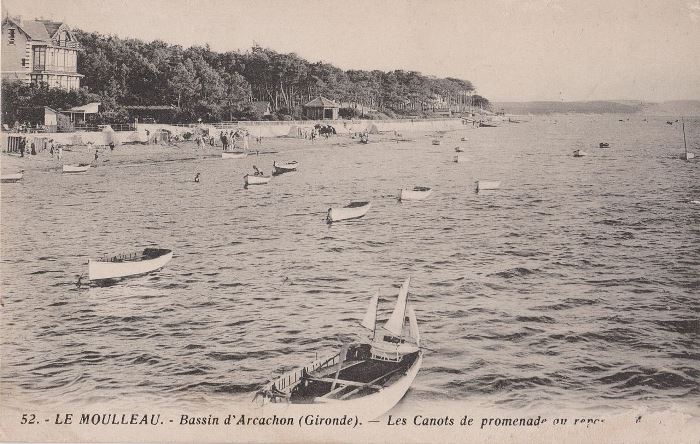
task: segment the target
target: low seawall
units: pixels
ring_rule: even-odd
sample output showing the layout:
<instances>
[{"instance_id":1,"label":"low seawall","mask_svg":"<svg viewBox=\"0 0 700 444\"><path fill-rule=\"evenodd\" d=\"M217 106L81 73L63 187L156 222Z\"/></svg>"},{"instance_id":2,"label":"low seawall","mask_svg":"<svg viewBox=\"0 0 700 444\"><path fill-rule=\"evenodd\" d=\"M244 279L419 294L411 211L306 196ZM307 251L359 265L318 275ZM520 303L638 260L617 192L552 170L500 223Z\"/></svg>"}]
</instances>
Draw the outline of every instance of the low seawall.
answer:
<instances>
[{"instance_id":1,"label":"low seawall","mask_svg":"<svg viewBox=\"0 0 700 444\"><path fill-rule=\"evenodd\" d=\"M161 130L167 130L174 134L182 134L188 132L194 132L198 126L209 130L209 134L217 136L223 131L245 129L254 137L304 137L305 132L309 132L316 124L329 125L333 126L338 134L347 134L366 131L373 134L388 132L408 133L418 131L451 131L465 128L463 120L458 118L448 119L414 120L410 119L380 120L335 120L313 121L251 121L221 124L181 125L155 124L137 124L137 131L127 131L107 133L97 132L45 133L11 133L3 132L1 140L2 151L7 151L19 135L26 137L28 151L31 143L42 144L52 139L55 143L65 145L82 145L90 143L96 145L104 145L108 143L107 138L114 137L120 143L137 141L147 129L151 133Z\"/></svg>"}]
</instances>

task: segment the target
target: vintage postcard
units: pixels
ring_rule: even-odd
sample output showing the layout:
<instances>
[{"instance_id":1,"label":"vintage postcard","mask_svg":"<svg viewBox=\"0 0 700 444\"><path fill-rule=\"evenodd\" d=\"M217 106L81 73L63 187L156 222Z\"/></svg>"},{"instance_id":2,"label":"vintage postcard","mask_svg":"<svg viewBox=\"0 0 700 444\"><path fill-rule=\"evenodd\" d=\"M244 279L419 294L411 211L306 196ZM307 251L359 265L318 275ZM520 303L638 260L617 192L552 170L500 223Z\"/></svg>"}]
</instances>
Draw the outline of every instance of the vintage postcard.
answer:
<instances>
[{"instance_id":1,"label":"vintage postcard","mask_svg":"<svg viewBox=\"0 0 700 444\"><path fill-rule=\"evenodd\" d=\"M700 443L700 160L700 2L696 0L299 1L205 0L2 0L2 102L0 218L0 442L529 443Z\"/></svg>"}]
</instances>

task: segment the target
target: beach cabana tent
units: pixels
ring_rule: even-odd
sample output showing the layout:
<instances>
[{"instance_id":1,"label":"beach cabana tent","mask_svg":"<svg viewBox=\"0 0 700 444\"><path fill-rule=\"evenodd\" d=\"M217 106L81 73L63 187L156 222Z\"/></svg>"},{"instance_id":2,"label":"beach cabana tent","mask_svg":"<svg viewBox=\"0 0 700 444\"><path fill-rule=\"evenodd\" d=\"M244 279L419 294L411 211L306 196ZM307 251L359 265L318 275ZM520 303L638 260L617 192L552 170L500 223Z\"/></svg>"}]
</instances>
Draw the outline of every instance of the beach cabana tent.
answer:
<instances>
[{"instance_id":1,"label":"beach cabana tent","mask_svg":"<svg viewBox=\"0 0 700 444\"><path fill-rule=\"evenodd\" d=\"M110 145L108 144L112 143L115 145L120 145L120 141L119 138L116 133L111 127L111 126L108 125L103 128L102 133L103 137L104 145Z\"/></svg>"}]
</instances>

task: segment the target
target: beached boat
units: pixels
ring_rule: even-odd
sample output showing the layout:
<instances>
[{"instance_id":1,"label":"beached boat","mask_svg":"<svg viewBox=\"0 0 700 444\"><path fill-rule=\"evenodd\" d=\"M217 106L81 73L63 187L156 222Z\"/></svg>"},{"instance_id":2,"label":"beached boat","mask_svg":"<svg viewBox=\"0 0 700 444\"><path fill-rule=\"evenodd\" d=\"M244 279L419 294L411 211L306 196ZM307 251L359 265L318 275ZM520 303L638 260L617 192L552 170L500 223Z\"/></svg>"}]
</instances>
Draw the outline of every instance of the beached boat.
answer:
<instances>
[{"instance_id":1,"label":"beached boat","mask_svg":"<svg viewBox=\"0 0 700 444\"><path fill-rule=\"evenodd\" d=\"M497 189L500 185L501 181L495 180L477 180L476 183L476 191L478 192L484 190L490 190Z\"/></svg>"},{"instance_id":2,"label":"beached boat","mask_svg":"<svg viewBox=\"0 0 700 444\"><path fill-rule=\"evenodd\" d=\"M435 140L432 140L432 145L440 145L441 143L441 141L437 139L433 139Z\"/></svg>"},{"instance_id":3,"label":"beached boat","mask_svg":"<svg viewBox=\"0 0 700 444\"><path fill-rule=\"evenodd\" d=\"M606 142L601 142L600 144L599 142L599 147L602 148L609 148L610 146L610 144Z\"/></svg>"},{"instance_id":4,"label":"beached boat","mask_svg":"<svg viewBox=\"0 0 700 444\"><path fill-rule=\"evenodd\" d=\"M273 160L273 170L272 175L278 175L283 174L288 172L292 172L297 170L298 162L294 161L278 164Z\"/></svg>"},{"instance_id":5,"label":"beached boat","mask_svg":"<svg viewBox=\"0 0 700 444\"><path fill-rule=\"evenodd\" d=\"M497 127L497 125L492 123L480 122L479 125L479 127Z\"/></svg>"},{"instance_id":6,"label":"beached boat","mask_svg":"<svg viewBox=\"0 0 700 444\"><path fill-rule=\"evenodd\" d=\"M23 170L17 173L11 174L0 175L0 182L3 183L13 183L22 180L23 176Z\"/></svg>"},{"instance_id":7,"label":"beached boat","mask_svg":"<svg viewBox=\"0 0 700 444\"><path fill-rule=\"evenodd\" d=\"M243 151L222 151L222 158L225 159L237 159L244 158L247 156L247 152Z\"/></svg>"},{"instance_id":8,"label":"beached boat","mask_svg":"<svg viewBox=\"0 0 700 444\"><path fill-rule=\"evenodd\" d=\"M428 198L432 193L432 189L429 187L416 186L412 189L402 189L400 190L398 199L401 201L404 200L422 200Z\"/></svg>"},{"instance_id":9,"label":"beached boat","mask_svg":"<svg viewBox=\"0 0 700 444\"><path fill-rule=\"evenodd\" d=\"M65 173L83 173L87 171L90 167L90 164L81 164L83 163L76 165L63 165L62 168L62 172Z\"/></svg>"},{"instance_id":10,"label":"beached boat","mask_svg":"<svg viewBox=\"0 0 700 444\"><path fill-rule=\"evenodd\" d=\"M171 260L173 254L171 250L158 248L146 248L139 252L118 255L97 260L88 260L88 277L90 281L95 281L112 280L132 276L141 275L161 268Z\"/></svg>"},{"instance_id":11,"label":"beached boat","mask_svg":"<svg viewBox=\"0 0 700 444\"><path fill-rule=\"evenodd\" d=\"M383 326L378 326L377 313L379 292L372 298L361 325L373 333L368 340L343 345L338 353L314 361L304 367L292 370L269 382L256 392L254 400L262 398L263 406L273 413L277 407L290 414L295 408L300 412L330 411L340 409L347 414L356 415L363 420L373 420L388 412L402 399L412 384L421 366L423 353L420 344L420 335L414 309L408 302L408 293L410 282L410 277L403 284L391 316Z\"/></svg>"},{"instance_id":12,"label":"beached boat","mask_svg":"<svg viewBox=\"0 0 700 444\"><path fill-rule=\"evenodd\" d=\"M252 185L257 185L266 184L271 181L271 176L257 175L251 175L247 174L244 176L245 186Z\"/></svg>"},{"instance_id":13,"label":"beached boat","mask_svg":"<svg viewBox=\"0 0 700 444\"><path fill-rule=\"evenodd\" d=\"M582 150L578 149L573 151L573 157L582 157L587 156L588 153L587 153Z\"/></svg>"},{"instance_id":14,"label":"beached boat","mask_svg":"<svg viewBox=\"0 0 700 444\"><path fill-rule=\"evenodd\" d=\"M352 202L344 207L336 208L329 208L327 214L327 222L330 223L344 220L360 218L364 216L369 210L371 206L371 203L367 201L358 201L356 202Z\"/></svg>"}]
</instances>

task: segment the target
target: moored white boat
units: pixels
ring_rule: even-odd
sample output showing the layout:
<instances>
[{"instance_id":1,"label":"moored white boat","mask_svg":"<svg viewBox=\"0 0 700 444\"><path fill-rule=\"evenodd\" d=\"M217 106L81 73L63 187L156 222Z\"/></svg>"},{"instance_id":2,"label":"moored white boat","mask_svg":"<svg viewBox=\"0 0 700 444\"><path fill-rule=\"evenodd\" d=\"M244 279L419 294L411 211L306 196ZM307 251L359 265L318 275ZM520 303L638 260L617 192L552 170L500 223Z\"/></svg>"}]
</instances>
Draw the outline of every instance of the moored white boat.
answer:
<instances>
[{"instance_id":1,"label":"moored white boat","mask_svg":"<svg viewBox=\"0 0 700 444\"><path fill-rule=\"evenodd\" d=\"M79 164L77 165L63 165L62 168L62 172L65 173L83 173L87 171L90 167L90 164Z\"/></svg>"},{"instance_id":2,"label":"moored white boat","mask_svg":"<svg viewBox=\"0 0 700 444\"><path fill-rule=\"evenodd\" d=\"M476 183L476 191L478 192L484 190L491 190L499 188L501 181L495 180L477 180Z\"/></svg>"},{"instance_id":3,"label":"moored white boat","mask_svg":"<svg viewBox=\"0 0 700 444\"><path fill-rule=\"evenodd\" d=\"M22 180L23 176L23 171L20 171L19 173L0 175L0 182L3 183L13 183Z\"/></svg>"},{"instance_id":4,"label":"moored white boat","mask_svg":"<svg viewBox=\"0 0 700 444\"><path fill-rule=\"evenodd\" d=\"M271 176L258 175L254 175L246 174L244 177L245 184L246 186L251 185L257 185L266 184L271 181Z\"/></svg>"},{"instance_id":5,"label":"moored white boat","mask_svg":"<svg viewBox=\"0 0 700 444\"><path fill-rule=\"evenodd\" d=\"M326 219L328 223L351 219L361 218L368 212L371 206L371 203L367 201L360 201L358 202L353 202L343 207L329 208L328 210Z\"/></svg>"},{"instance_id":6,"label":"moored white boat","mask_svg":"<svg viewBox=\"0 0 700 444\"><path fill-rule=\"evenodd\" d=\"M432 139L432 145L440 145L441 143L442 142L438 139L434 139L433 141Z\"/></svg>"},{"instance_id":7,"label":"moored white boat","mask_svg":"<svg viewBox=\"0 0 700 444\"><path fill-rule=\"evenodd\" d=\"M589 154L584 151L579 149L573 151L573 156L576 157L583 157L587 155L587 154Z\"/></svg>"},{"instance_id":8,"label":"moored white boat","mask_svg":"<svg viewBox=\"0 0 700 444\"><path fill-rule=\"evenodd\" d=\"M680 155L680 158L684 160L690 160L695 158L695 154L692 152L685 152Z\"/></svg>"},{"instance_id":9,"label":"moored white boat","mask_svg":"<svg viewBox=\"0 0 700 444\"><path fill-rule=\"evenodd\" d=\"M243 151L222 151L222 158L225 159L237 159L244 158L247 156L247 152Z\"/></svg>"},{"instance_id":10,"label":"moored white boat","mask_svg":"<svg viewBox=\"0 0 700 444\"><path fill-rule=\"evenodd\" d=\"M296 171L298 166L298 162L296 161L287 162L278 164L273 160L273 175L278 175L290 172Z\"/></svg>"},{"instance_id":11,"label":"moored white boat","mask_svg":"<svg viewBox=\"0 0 700 444\"><path fill-rule=\"evenodd\" d=\"M399 200L421 200L425 199L431 195L433 190L429 187L416 186L412 189L401 189L399 193Z\"/></svg>"},{"instance_id":12,"label":"moored white boat","mask_svg":"<svg viewBox=\"0 0 700 444\"><path fill-rule=\"evenodd\" d=\"M468 160L466 156L457 154L459 155L457 155L453 156L453 162L458 163L463 163L468 161L466 160Z\"/></svg>"},{"instance_id":13,"label":"moored white boat","mask_svg":"<svg viewBox=\"0 0 700 444\"><path fill-rule=\"evenodd\" d=\"M461 147L458 146L454 148L455 150L455 152L460 153L464 151Z\"/></svg>"},{"instance_id":14,"label":"moored white boat","mask_svg":"<svg viewBox=\"0 0 700 444\"><path fill-rule=\"evenodd\" d=\"M172 259L173 252L169 249L153 248L145 248L143 251L119 255L98 260L88 260L88 277L90 281L97 281L117 279L125 277L144 274L159 269Z\"/></svg>"},{"instance_id":15,"label":"moored white boat","mask_svg":"<svg viewBox=\"0 0 700 444\"><path fill-rule=\"evenodd\" d=\"M312 362L306 366L290 371L271 381L257 391L254 400L261 396L266 414L281 411L287 413L312 414L320 411L327 413L339 408L348 415L355 415L364 420L373 420L390 410L401 400L410 387L422 364L422 351L420 345L420 335L414 310L408 303L408 290L410 283L409 277L402 286L395 306L390 318L383 326L377 326L377 311L379 292L372 298L361 325L373 333L368 341L343 345L338 353ZM406 315L410 322L406 326Z\"/></svg>"}]
</instances>

